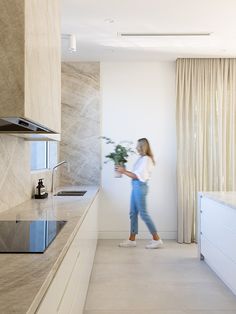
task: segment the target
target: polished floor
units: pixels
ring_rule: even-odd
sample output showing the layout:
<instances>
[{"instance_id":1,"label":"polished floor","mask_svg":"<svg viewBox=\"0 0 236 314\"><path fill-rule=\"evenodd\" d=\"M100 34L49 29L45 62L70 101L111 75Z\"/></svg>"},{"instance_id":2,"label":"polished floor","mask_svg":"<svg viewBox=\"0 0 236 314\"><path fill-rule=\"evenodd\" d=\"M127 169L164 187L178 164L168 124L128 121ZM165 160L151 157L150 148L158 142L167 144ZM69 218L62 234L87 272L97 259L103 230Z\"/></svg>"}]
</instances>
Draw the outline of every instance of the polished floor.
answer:
<instances>
[{"instance_id":1,"label":"polished floor","mask_svg":"<svg viewBox=\"0 0 236 314\"><path fill-rule=\"evenodd\" d=\"M145 249L145 245L147 241L139 240L136 248L118 248L119 240L99 240L98 246L91 278L85 307L84 314L236 314L236 297L231 292L205 263L201 261L197 258L197 249L196 245L179 244L174 241L165 241L165 247L160 249L152 250Z\"/></svg>"}]
</instances>

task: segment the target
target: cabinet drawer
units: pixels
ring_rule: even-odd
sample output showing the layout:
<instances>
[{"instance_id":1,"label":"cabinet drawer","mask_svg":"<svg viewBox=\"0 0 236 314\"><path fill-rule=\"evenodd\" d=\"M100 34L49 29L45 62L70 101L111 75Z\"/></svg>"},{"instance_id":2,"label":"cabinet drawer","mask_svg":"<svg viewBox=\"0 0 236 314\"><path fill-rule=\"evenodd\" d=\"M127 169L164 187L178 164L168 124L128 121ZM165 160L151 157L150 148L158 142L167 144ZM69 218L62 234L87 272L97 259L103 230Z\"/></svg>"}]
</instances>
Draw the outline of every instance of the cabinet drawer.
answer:
<instances>
[{"instance_id":1,"label":"cabinet drawer","mask_svg":"<svg viewBox=\"0 0 236 314\"><path fill-rule=\"evenodd\" d=\"M228 206L207 198L203 197L201 200L201 209L202 215L209 216L211 220L212 223L216 223L220 222L222 226L224 226L233 232L236 233L236 209L232 208Z\"/></svg>"},{"instance_id":2,"label":"cabinet drawer","mask_svg":"<svg viewBox=\"0 0 236 314\"><path fill-rule=\"evenodd\" d=\"M231 259L236 263L236 245L235 247L236 239L236 210L213 201L208 199L205 199L202 205L201 222L201 231L202 235L206 238L227 256Z\"/></svg>"},{"instance_id":3,"label":"cabinet drawer","mask_svg":"<svg viewBox=\"0 0 236 314\"><path fill-rule=\"evenodd\" d=\"M204 256L206 262L216 273L225 283L232 290L235 295L236 293L236 263L235 263L229 258L222 253L223 252L216 247L215 247L213 243L212 243L206 238L202 235L201 238L201 252Z\"/></svg>"},{"instance_id":4,"label":"cabinet drawer","mask_svg":"<svg viewBox=\"0 0 236 314\"><path fill-rule=\"evenodd\" d=\"M215 225L204 223L202 226L202 230L201 232L203 236L213 243L215 247L222 251L223 255L224 254L229 258L236 263L236 244L235 246L236 240L236 234L234 233L226 227L224 225L223 227L219 224L213 224Z\"/></svg>"}]
</instances>

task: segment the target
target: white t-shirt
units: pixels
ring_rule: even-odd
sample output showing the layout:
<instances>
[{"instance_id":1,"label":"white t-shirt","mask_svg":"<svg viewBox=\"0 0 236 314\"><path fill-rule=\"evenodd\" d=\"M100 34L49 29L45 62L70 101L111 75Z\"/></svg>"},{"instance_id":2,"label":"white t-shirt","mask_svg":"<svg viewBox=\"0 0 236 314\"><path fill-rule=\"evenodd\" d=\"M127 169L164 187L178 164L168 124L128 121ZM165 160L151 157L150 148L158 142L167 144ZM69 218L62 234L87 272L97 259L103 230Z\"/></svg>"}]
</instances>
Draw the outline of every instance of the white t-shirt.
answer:
<instances>
[{"instance_id":1,"label":"white t-shirt","mask_svg":"<svg viewBox=\"0 0 236 314\"><path fill-rule=\"evenodd\" d=\"M133 171L132 171L137 177L140 181L145 182L149 180L154 166L152 159L149 156L145 155L146 156L141 156L136 162L133 167Z\"/></svg>"}]
</instances>

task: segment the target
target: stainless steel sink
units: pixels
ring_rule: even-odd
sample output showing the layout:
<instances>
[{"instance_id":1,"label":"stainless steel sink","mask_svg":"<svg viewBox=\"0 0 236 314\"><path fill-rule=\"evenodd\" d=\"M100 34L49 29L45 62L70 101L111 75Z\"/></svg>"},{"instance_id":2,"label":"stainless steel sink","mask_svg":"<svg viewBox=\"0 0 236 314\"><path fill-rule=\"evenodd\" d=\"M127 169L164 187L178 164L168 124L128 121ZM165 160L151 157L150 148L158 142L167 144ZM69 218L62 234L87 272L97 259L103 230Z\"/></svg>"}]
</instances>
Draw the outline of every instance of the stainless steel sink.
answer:
<instances>
[{"instance_id":1,"label":"stainless steel sink","mask_svg":"<svg viewBox=\"0 0 236 314\"><path fill-rule=\"evenodd\" d=\"M55 194L55 196L82 196L88 191L70 191L66 190L68 191L60 191Z\"/></svg>"}]
</instances>

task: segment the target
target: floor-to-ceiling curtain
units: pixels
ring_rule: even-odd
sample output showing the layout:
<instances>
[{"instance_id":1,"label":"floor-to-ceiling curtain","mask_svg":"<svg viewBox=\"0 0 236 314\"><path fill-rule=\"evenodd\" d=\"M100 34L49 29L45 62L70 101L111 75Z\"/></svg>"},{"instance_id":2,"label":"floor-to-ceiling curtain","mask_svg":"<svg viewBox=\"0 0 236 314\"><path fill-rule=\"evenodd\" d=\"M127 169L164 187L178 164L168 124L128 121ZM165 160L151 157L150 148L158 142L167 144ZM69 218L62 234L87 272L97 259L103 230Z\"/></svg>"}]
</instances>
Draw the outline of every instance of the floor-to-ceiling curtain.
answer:
<instances>
[{"instance_id":1,"label":"floor-to-ceiling curtain","mask_svg":"<svg viewBox=\"0 0 236 314\"><path fill-rule=\"evenodd\" d=\"M197 214L197 191L229 191L236 190L236 59L230 58L216 58L214 59L178 59L176 66L176 84L177 106L176 112L177 128L177 169L178 203L178 242L183 243L188 243L193 242L196 238Z\"/></svg>"}]
</instances>

